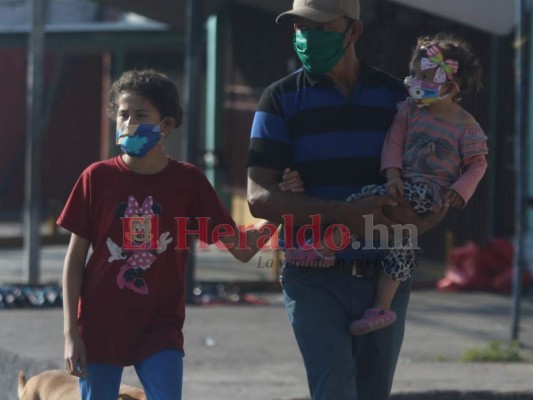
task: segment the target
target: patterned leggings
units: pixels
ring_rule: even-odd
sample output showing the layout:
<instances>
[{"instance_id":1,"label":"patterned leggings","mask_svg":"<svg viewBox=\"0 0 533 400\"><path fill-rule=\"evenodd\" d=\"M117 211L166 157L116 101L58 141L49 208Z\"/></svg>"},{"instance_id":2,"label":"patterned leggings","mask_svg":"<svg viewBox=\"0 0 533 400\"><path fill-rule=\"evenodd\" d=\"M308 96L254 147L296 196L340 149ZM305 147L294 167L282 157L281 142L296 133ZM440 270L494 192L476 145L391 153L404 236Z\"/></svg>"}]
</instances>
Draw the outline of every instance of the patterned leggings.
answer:
<instances>
[{"instance_id":1,"label":"patterned leggings","mask_svg":"<svg viewBox=\"0 0 533 400\"><path fill-rule=\"evenodd\" d=\"M416 264L416 259L414 251L412 247L411 236L406 232L401 239L396 241L394 239L390 242L391 249L381 263L383 270L387 276L394 280L403 281L407 280L410 276ZM404 192L403 196L413 208L417 214L423 214L431 211L434 204L434 198L431 190L425 183L411 183L404 180ZM360 193L353 194L348 197L346 201L353 201L363 197L374 195L386 195L387 191L384 185L369 185L364 187Z\"/></svg>"}]
</instances>

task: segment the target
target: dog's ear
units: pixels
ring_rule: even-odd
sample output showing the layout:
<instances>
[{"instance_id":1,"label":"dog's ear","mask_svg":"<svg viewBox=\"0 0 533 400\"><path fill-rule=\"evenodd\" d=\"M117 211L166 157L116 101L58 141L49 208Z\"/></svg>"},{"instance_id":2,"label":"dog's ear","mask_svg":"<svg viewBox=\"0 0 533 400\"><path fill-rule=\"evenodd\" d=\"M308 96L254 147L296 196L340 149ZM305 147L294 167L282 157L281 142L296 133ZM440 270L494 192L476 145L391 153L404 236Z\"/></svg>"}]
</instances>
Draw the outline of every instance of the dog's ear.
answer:
<instances>
[{"instance_id":1,"label":"dog's ear","mask_svg":"<svg viewBox=\"0 0 533 400\"><path fill-rule=\"evenodd\" d=\"M25 373L21 370L20 369L18 376L18 394L19 400L21 400L23 397L24 393L24 389L26 385L26 378Z\"/></svg>"}]
</instances>

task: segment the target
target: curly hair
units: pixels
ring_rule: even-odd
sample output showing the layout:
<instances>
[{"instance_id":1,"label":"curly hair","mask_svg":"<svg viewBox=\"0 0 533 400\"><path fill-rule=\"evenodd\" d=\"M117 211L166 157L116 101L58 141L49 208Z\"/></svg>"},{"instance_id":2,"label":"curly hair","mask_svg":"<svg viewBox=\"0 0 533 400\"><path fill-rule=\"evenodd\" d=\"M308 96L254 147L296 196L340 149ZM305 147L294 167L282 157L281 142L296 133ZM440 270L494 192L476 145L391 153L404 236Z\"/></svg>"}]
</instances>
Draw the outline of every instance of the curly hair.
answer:
<instances>
[{"instance_id":1,"label":"curly hair","mask_svg":"<svg viewBox=\"0 0 533 400\"><path fill-rule=\"evenodd\" d=\"M458 72L454 74L455 80L459 87L460 91L454 95L454 101L460 101L464 95L474 91L478 91L482 88L481 77L481 66L478 57L472 53L470 45L465 41L447 33L439 33L433 36L423 36L419 37L410 63L412 69L413 63L427 56L427 49L435 45L441 49L444 59L452 59L458 61Z\"/></svg>"},{"instance_id":2,"label":"curly hair","mask_svg":"<svg viewBox=\"0 0 533 400\"><path fill-rule=\"evenodd\" d=\"M176 120L176 127L181 126L183 111L180 102L178 90L176 86L166 75L151 69L143 70L132 70L124 72L113 84L110 91L110 100L108 110L108 114L112 121L116 119L118 108L118 100L121 94L125 92L133 92L146 98L159 111L161 118L172 117Z\"/></svg>"}]
</instances>

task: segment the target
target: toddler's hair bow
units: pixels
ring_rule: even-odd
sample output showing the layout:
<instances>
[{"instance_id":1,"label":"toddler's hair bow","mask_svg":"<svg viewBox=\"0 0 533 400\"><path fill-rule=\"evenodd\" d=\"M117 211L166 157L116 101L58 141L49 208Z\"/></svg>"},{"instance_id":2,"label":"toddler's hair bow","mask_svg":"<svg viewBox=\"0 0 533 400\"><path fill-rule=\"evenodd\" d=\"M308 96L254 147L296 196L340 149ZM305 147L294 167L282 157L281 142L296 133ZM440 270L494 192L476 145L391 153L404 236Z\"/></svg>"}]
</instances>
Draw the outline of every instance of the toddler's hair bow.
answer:
<instances>
[{"instance_id":1,"label":"toddler's hair bow","mask_svg":"<svg viewBox=\"0 0 533 400\"><path fill-rule=\"evenodd\" d=\"M453 75L457 73L459 65L458 60L448 59L444 60L443 54L441 48L437 45L433 45L430 47L423 47L420 49L426 50L427 58L423 57L421 60L421 69L424 70L438 67L434 77L433 81L437 83L445 83L447 78L451 81L453 81Z\"/></svg>"}]
</instances>

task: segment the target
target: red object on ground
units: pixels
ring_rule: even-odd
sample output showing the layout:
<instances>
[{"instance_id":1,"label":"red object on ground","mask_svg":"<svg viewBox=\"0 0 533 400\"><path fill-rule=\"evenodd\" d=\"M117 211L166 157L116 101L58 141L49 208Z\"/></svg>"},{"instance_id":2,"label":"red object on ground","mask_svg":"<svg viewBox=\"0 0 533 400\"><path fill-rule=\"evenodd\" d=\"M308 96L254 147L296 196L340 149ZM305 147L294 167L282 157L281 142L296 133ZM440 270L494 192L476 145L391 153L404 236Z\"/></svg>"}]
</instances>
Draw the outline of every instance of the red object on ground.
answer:
<instances>
[{"instance_id":1,"label":"red object on ground","mask_svg":"<svg viewBox=\"0 0 533 400\"><path fill-rule=\"evenodd\" d=\"M500 238L494 238L482 247L471 241L462 246L453 248L450 254L450 263L447 267L445 277L437 282L437 289L443 291L458 291L479 290L492 291L509 294L512 289L513 267L513 245L510 241ZM533 278L529 272L525 271L522 278L522 284L524 288L533 283Z\"/></svg>"}]
</instances>

